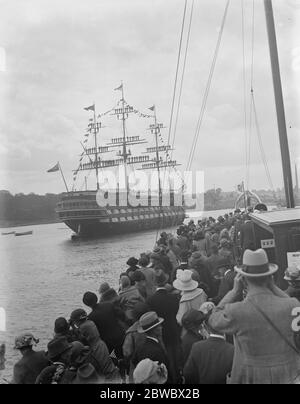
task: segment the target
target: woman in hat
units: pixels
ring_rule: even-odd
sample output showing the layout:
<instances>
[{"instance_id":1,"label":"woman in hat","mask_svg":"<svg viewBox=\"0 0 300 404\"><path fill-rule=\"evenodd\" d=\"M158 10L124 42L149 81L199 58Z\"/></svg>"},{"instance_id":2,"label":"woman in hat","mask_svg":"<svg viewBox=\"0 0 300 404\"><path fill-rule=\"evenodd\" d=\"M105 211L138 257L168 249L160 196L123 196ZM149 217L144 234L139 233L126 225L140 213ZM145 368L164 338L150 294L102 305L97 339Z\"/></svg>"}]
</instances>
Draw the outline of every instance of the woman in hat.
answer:
<instances>
[{"instance_id":1,"label":"woman in hat","mask_svg":"<svg viewBox=\"0 0 300 404\"><path fill-rule=\"evenodd\" d=\"M34 337L31 333L25 333L18 336L15 340L15 344L14 348L21 353L22 357L14 366L13 373L13 384L34 384L37 377L44 368L49 365L49 360L46 356L45 351L36 351L32 348L38 344L39 340Z\"/></svg>"},{"instance_id":2,"label":"woman in hat","mask_svg":"<svg viewBox=\"0 0 300 404\"><path fill-rule=\"evenodd\" d=\"M48 361L48 366L41 371L36 379L35 384L70 384L76 375L76 371L71 371L68 369L71 361L72 353L73 348L75 343L69 343L66 337L62 336L54 339L49 342L47 347L48 349L47 355Z\"/></svg>"},{"instance_id":3,"label":"woman in hat","mask_svg":"<svg viewBox=\"0 0 300 404\"><path fill-rule=\"evenodd\" d=\"M191 309L184 314L182 318L182 325L185 330L185 334L182 338L183 359L183 363L186 363L192 347L194 343L203 340L203 335L201 334L202 328L203 323L207 317L204 313L200 312L199 310Z\"/></svg>"},{"instance_id":4,"label":"woman in hat","mask_svg":"<svg viewBox=\"0 0 300 404\"><path fill-rule=\"evenodd\" d=\"M230 266L234 264L234 260L230 242L228 239L224 238L223 237L220 241L220 243L219 256L225 260L229 262Z\"/></svg>"},{"instance_id":5,"label":"woman in hat","mask_svg":"<svg viewBox=\"0 0 300 404\"><path fill-rule=\"evenodd\" d=\"M178 324L182 325L182 318L185 313L191 309L195 309L198 310L203 303L207 300L207 296L203 289L198 288L198 282L192 279L193 274L191 270L180 270L180 268L177 272L175 281L173 283L174 288L175 288L181 292L181 297L179 305L179 309L176 317Z\"/></svg>"},{"instance_id":6,"label":"woman in hat","mask_svg":"<svg viewBox=\"0 0 300 404\"><path fill-rule=\"evenodd\" d=\"M124 275L120 277L120 292L119 290L120 305L121 309L125 312L128 324L130 326L133 322L133 309L135 305L139 302L144 302L145 300L138 290L136 286L132 285L128 276Z\"/></svg>"},{"instance_id":7,"label":"woman in hat","mask_svg":"<svg viewBox=\"0 0 300 404\"><path fill-rule=\"evenodd\" d=\"M192 243L195 250L201 252L202 255L207 256L208 254L208 250L207 239L206 239L203 231L202 230L198 230L195 234L193 238L193 243Z\"/></svg>"},{"instance_id":8,"label":"woman in hat","mask_svg":"<svg viewBox=\"0 0 300 404\"><path fill-rule=\"evenodd\" d=\"M131 280L131 284L134 285L134 281L132 280L132 276L135 271L139 269L138 265L137 267L138 261L139 260L134 257L130 257L126 263L129 267L127 268L126 273L130 279Z\"/></svg>"},{"instance_id":9,"label":"woman in hat","mask_svg":"<svg viewBox=\"0 0 300 404\"><path fill-rule=\"evenodd\" d=\"M266 253L262 248L256 251L246 250L243 257L243 265L235 267L237 274L234 281L234 288L224 297L210 317L209 325L218 332L235 336L235 351L230 384L291 384L297 376L300 366L300 358L294 343L294 334L291 326L294 319L292 315L293 309L299 306L298 300L290 297L274 285L273 276L278 269L277 265L269 263ZM245 300L241 302L241 297L244 285L246 281L247 293Z\"/></svg>"}]
</instances>

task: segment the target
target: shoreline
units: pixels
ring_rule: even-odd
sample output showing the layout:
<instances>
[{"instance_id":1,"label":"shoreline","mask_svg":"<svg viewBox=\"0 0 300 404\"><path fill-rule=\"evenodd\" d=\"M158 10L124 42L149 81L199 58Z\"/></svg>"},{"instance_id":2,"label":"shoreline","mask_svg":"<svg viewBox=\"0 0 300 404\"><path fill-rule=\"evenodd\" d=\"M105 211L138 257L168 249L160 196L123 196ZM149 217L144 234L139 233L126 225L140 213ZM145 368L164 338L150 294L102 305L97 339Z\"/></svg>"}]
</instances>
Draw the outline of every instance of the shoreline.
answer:
<instances>
[{"instance_id":1,"label":"shoreline","mask_svg":"<svg viewBox=\"0 0 300 404\"><path fill-rule=\"evenodd\" d=\"M10 228L17 227L22 227L36 225L48 224L63 223L59 220L41 220L39 221L34 221L26 222L18 221L14 222L6 221L0 221L0 229Z\"/></svg>"}]
</instances>

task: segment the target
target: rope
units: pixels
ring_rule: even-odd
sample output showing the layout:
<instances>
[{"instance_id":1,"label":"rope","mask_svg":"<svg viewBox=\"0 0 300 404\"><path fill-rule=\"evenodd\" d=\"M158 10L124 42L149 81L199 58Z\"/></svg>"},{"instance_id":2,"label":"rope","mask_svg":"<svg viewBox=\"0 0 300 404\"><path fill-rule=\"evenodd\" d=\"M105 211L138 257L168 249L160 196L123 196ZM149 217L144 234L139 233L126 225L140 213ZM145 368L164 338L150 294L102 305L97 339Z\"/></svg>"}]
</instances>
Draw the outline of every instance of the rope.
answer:
<instances>
[{"instance_id":1,"label":"rope","mask_svg":"<svg viewBox=\"0 0 300 404\"><path fill-rule=\"evenodd\" d=\"M243 99L244 107L243 105L244 111L244 124L245 146L245 177L246 179L248 168L247 159L248 155L247 148L248 141L247 132L247 126L246 97L246 70L245 49L245 36L244 15L244 0L241 0L242 25L242 47L243 69Z\"/></svg>"},{"instance_id":2,"label":"rope","mask_svg":"<svg viewBox=\"0 0 300 404\"><path fill-rule=\"evenodd\" d=\"M207 102L208 97L215 68L217 58L219 50L224 29L226 19L230 0L227 1L220 29L216 46L214 53L212 64L211 66L207 83L201 108L197 124L195 134L193 140L187 165L187 171L189 171L191 167L193 161L194 155L196 148L201 127Z\"/></svg>"},{"instance_id":3,"label":"rope","mask_svg":"<svg viewBox=\"0 0 300 404\"><path fill-rule=\"evenodd\" d=\"M246 188L249 189L250 176L251 148L252 126L252 110L253 106L252 99L253 87L254 65L254 50L255 28L255 23L254 25L255 17L255 4L254 0L252 0L252 24L251 45L251 76L250 80L251 82L250 103L249 124L248 150L247 157L247 163L246 184Z\"/></svg>"},{"instance_id":4,"label":"rope","mask_svg":"<svg viewBox=\"0 0 300 404\"><path fill-rule=\"evenodd\" d=\"M185 51L183 67L180 85L179 98L178 96L177 110L175 123L174 128L172 144L171 156L171 160L172 160L175 141L176 137L178 120L181 103L182 92L184 79L186 65L188 50L189 45L190 37L192 23L194 4L194 0L192 2L192 3L189 22L187 38Z\"/></svg>"},{"instance_id":5,"label":"rope","mask_svg":"<svg viewBox=\"0 0 300 404\"><path fill-rule=\"evenodd\" d=\"M187 4L187 0L185 0L181 30L179 45L176 70L174 84L172 101L170 119L169 124L168 137L167 146L170 142L170 141L172 126L174 110L176 94L177 84L178 78L179 68L181 57L182 46L184 30L186 14ZM157 241L159 232L162 227L163 221L164 220L161 220L156 235L156 243ZM164 171L164 176L163 183L165 183L165 179L167 167L166 167ZM168 158L166 154L166 163ZM162 206L161 208L161 213L162 211Z\"/></svg>"},{"instance_id":6,"label":"rope","mask_svg":"<svg viewBox=\"0 0 300 404\"><path fill-rule=\"evenodd\" d=\"M261 155L262 161L264 165L266 174L271 190L274 191L274 188L269 169L265 153L262 141L262 138L258 120L256 107L253 93L252 91L252 98L253 108L255 120L256 130L258 138Z\"/></svg>"},{"instance_id":7,"label":"rope","mask_svg":"<svg viewBox=\"0 0 300 404\"><path fill-rule=\"evenodd\" d=\"M187 1L188 0L185 0L184 10L182 23L180 39L179 46L177 61L176 71L175 78L174 86L173 90L173 94L171 110L169 125L168 136L168 140L167 144L169 144L170 140L172 125L173 116L174 110L175 100L177 85L178 75L180 62L181 56L182 44L184 28L186 15Z\"/></svg>"}]
</instances>

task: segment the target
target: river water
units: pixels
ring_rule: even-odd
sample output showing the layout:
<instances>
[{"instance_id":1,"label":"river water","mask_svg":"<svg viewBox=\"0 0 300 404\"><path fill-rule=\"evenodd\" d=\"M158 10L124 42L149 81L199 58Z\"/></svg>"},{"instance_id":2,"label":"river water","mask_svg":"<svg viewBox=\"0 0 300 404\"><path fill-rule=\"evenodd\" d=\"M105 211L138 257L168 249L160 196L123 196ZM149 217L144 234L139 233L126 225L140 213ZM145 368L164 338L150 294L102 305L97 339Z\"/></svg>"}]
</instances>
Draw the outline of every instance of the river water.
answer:
<instances>
[{"instance_id":1,"label":"river water","mask_svg":"<svg viewBox=\"0 0 300 404\"><path fill-rule=\"evenodd\" d=\"M25 331L31 331L40 340L39 349L46 349L47 344L52 337L54 320L61 315L68 318L72 310L82 307L82 295L89 290L97 293L100 283L107 282L117 289L119 274L127 269L126 262L130 256L139 257L140 253L152 249L155 243L157 231L153 231L110 237L106 239L71 241L71 231L62 223L55 224L39 225L5 229L1 229L2 232L9 231L20 231L34 230L32 235L16 237L12 235L0 236L0 307L4 308L6 313L6 331L1 331L1 319L0 323L0 342L6 342L6 368L0 376L11 380L13 364L19 359L19 352L13 349L15 336ZM205 216L212 216L216 217L230 210L206 212ZM194 212L189 215L195 219L202 216Z\"/></svg>"}]
</instances>

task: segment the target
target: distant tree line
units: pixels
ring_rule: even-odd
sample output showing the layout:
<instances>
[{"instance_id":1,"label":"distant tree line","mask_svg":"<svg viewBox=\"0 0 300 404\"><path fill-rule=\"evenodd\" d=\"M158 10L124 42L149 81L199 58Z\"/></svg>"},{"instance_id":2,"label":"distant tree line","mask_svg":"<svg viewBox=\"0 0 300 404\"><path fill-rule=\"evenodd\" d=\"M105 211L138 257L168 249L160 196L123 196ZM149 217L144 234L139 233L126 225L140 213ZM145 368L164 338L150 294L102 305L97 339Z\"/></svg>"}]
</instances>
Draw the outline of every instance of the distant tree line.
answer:
<instances>
[{"instance_id":1,"label":"distant tree line","mask_svg":"<svg viewBox=\"0 0 300 404\"><path fill-rule=\"evenodd\" d=\"M58 221L55 211L56 203L59 201L60 195L51 194L39 195L32 193L26 195L21 193L14 195L7 191L0 191L0 225L4 226L8 226L11 224L42 223Z\"/></svg>"},{"instance_id":2,"label":"distant tree line","mask_svg":"<svg viewBox=\"0 0 300 404\"><path fill-rule=\"evenodd\" d=\"M60 194L51 194L39 195L32 193L27 195L20 193L13 195L8 191L4 190L0 191L0 225L3 227L11 225L56 222L58 219L55 210L56 205L60 198ZM231 209L234 207L237 196L237 192L225 192L220 188L207 190L204 195L204 210ZM277 189L276 191L266 190L253 190L261 199L266 205L278 205L285 206L285 195L283 190ZM300 205L299 193L295 193L296 204Z\"/></svg>"}]
</instances>

